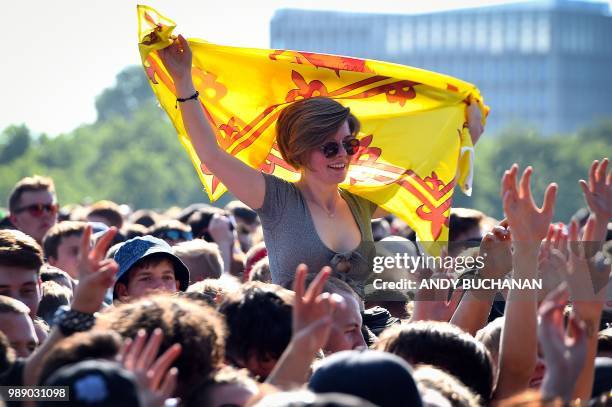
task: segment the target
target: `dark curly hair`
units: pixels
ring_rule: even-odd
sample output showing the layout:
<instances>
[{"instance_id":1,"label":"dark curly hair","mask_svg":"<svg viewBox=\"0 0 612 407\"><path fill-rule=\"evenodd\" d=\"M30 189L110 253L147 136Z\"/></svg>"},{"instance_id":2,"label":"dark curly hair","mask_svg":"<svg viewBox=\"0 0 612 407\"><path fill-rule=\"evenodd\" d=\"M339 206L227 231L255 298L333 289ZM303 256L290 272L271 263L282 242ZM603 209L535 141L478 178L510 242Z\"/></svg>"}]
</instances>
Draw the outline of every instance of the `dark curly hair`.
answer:
<instances>
[{"instance_id":1,"label":"dark curly hair","mask_svg":"<svg viewBox=\"0 0 612 407\"><path fill-rule=\"evenodd\" d=\"M490 400L493 388L493 368L490 356L484 345L470 335L459 328L449 323L434 321L418 321L386 329L379 338L377 349L389 352L398 355L412 365L427 364L440 368L453 375L487 401Z\"/></svg>"},{"instance_id":2,"label":"dark curly hair","mask_svg":"<svg viewBox=\"0 0 612 407\"><path fill-rule=\"evenodd\" d=\"M156 327L163 331L163 340L158 354L163 353L175 343L179 343L182 347L182 351L174 365L179 371L179 388L177 392L179 396L193 385L209 375L223 365L225 354L225 346L224 342L225 328L222 320L216 311L200 302L194 302L189 299L166 295L157 295L140 299L131 303L121 305L101 314L98 318L96 324L97 328L114 330L125 338L134 338L139 330L143 329L150 335Z\"/></svg>"},{"instance_id":3,"label":"dark curly hair","mask_svg":"<svg viewBox=\"0 0 612 407\"><path fill-rule=\"evenodd\" d=\"M219 306L219 312L225 316L228 329L228 335L226 341L226 351L229 359L235 361L247 361L251 356L255 356L258 360L278 359L288 345L291 338L293 293L276 285L254 281L245 284L238 292L229 294Z\"/></svg>"}]
</instances>

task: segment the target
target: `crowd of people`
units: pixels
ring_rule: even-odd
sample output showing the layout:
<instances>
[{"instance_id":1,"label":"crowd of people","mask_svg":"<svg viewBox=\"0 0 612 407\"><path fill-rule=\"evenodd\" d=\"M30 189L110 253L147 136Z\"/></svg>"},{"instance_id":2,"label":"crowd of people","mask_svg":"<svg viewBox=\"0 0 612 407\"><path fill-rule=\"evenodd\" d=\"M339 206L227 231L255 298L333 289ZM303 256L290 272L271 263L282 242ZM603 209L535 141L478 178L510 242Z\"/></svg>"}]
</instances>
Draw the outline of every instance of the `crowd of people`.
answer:
<instances>
[{"instance_id":1,"label":"crowd of people","mask_svg":"<svg viewBox=\"0 0 612 407\"><path fill-rule=\"evenodd\" d=\"M533 168L527 167L520 176L517 164L506 171L500 182L504 219L498 221L474 209L451 209L449 224L451 244L445 254L455 259L480 255L484 267L466 270L459 278L486 279L539 279L545 283L540 289L408 290L375 290L368 250L377 241L421 257L424 249L407 224L365 199L338 188L358 147L359 121L343 106L328 98L311 98L289 105L277 119L277 142L284 160L302 172L301 180L293 184L250 168L220 149L200 106L190 77L191 52L181 36L160 54L176 86L183 121L201 161L238 197L223 209L204 204L158 211L108 201L60 207L53 180L39 175L19 180L8 198L8 213L0 225L0 387L13 390L21 386L64 386L69 392L44 404L95 406L413 406L562 405L577 403L605 406L612 402L612 296L610 291L612 178L607 159L594 162L581 185L587 206L565 224L553 222L557 186L549 184L541 208L534 201L530 187ZM448 270L425 267L412 274L418 281L451 278ZM469 106L467 124L475 142L483 131L477 110ZM20 401L4 390L1 403L33 405L35 397Z\"/></svg>"},{"instance_id":2,"label":"crowd of people","mask_svg":"<svg viewBox=\"0 0 612 407\"><path fill-rule=\"evenodd\" d=\"M587 206L565 227L552 222L555 186L549 186L542 209L535 207L528 187L531 169L527 169L516 187L517 167L507 171L502 182L506 220L498 222L476 210L452 209L450 220L452 242L480 242L477 252L490 254L481 275L542 276L554 267L568 276L566 283L552 282L545 292L505 292L501 301L494 292L461 292L457 300L405 295L377 298L375 293L363 296L328 266L310 273L306 264L296 267L290 285L274 284L258 213L237 200L222 209L201 203L165 211L137 210L109 201L60 208L52 179L36 175L18 181L8 200L8 212L0 231L0 385L70 386L70 400L77 405L172 405L173 400L187 406L279 406L283 405L386 406L462 406L566 403L578 399L598 405L609 403L612 378L612 309L606 285L610 270L611 173L606 174L607 160L594 163L584 189ZM390 215L372 221L375 241L410 242L415 235L400 219ZM570 242L600 242L573 251ZM591 298L582 293L585 278L592 283ZM541 246L521 243L542 241Z\"/></svg>"}]
</instances>

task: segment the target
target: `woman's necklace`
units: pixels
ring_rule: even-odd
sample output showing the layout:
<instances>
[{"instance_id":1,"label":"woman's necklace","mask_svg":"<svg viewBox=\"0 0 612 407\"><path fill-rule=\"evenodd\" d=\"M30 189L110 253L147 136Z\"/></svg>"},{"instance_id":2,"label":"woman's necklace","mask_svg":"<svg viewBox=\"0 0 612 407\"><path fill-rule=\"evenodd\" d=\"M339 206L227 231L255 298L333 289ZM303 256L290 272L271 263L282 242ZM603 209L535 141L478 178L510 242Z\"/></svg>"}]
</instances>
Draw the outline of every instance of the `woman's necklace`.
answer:
<instances>
[{"instance_id":1,"label":"woman's necklace","mask_svg":"<svg viewBox=\"0 0 612 407\"><path fill-rule=\"evenodd\" d=\"M332 219L335 218L336 214L337 204L337 199L334 200L334 203L332 209L330 210L324 205L323 205L316 200L310 197L310 193L307 194L309 195L306 199L311 202L313 203L324 211L328 218Z\"/></svg>"},{"instance_id":2,"label":"woman's necklace","mask_svg":"<svg viewBox=\"0 0 612 407\"><path fill-rule=\"evenodd\" d=\"M315 200L309 200L318 206L327 214L328 218L332 219L335 218L336 212L336 206L335 201L331 211L326 208L328 207L326 207Z\"/></svg>"}]
</instances>

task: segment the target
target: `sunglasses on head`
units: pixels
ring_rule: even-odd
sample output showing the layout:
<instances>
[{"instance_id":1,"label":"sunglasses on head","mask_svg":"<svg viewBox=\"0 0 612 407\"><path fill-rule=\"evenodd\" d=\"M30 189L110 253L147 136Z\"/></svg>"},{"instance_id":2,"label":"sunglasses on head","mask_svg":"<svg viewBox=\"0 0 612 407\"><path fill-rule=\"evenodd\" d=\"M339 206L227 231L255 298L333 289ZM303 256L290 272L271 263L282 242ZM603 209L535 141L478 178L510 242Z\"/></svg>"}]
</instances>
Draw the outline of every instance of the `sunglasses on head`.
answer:
<instances>
[{"instance_id":1,"label":"sunglasses on head","mask_svg":"<svg viewBox=\"0 0 612 407\"><path fill-rule=\"evenodd\" d=\"M188 241L193 240L193 236L191 232L186 232L178 230L169 230L161 232L160 232L158 237L162 239L175 240L183 240Z\"/></svg>"},{"instance_id":2,"label":"sunglasses on head","mask_svg":"<svg viewBox=\"0 0 612 407\"><path fill-rule=\"evenodd\" d=\"M58 204L43 204L37 203L39 204L33 204L19 208L14 213L21 213L27 211L31 216L36 217L40 217L46 212L53 214L57 213L59 208Z\"/></svg>"},{"instance_id":3,"label":"sunglasses on head","mask_svg":"<svg viewBox=\"0 0 612 407\"><path fill-rule=\"evenodd\" d=\"M321 150L326 158L333 158L339 153L340 149L340 143L334 141L330 141L321 146ZM359 148L360 144L359 140L356 138L351 138L342 141L342 146L346 152L349 156L356 154Z\"/></svg>"}]
</instances>

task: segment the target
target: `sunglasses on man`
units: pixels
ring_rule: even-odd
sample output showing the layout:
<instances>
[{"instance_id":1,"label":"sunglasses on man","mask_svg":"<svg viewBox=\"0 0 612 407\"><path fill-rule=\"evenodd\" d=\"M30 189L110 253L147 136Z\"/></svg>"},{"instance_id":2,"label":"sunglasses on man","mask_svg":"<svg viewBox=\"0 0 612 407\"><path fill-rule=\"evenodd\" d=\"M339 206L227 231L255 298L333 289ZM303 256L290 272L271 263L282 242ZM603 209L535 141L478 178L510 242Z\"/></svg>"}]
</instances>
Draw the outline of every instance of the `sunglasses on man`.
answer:
<instances>
[{"instance_id":1,"label":"sunglasses on man","mask_svg":"<svg viewBox=\"0 0 612 407\"><path fill-rule=\"evenodd\" d=\"M324 156L329 159L335 157L339 153L340 149L340 143L334 141L330 141L321 146L321 150ZM359 148L360 144L359 140L356 138L351 138L342 141L341 145L349 156L356 154Z\"/></svg>"},{"instance_id":2,"label":"sunglasses on man","mask_svg":"<svg viewBox=\"0 0 612 407\"><path fill-rule=\"evenodd\" d=\"M186 232L178 230L167 230L156 233L156 237L163 239L172 240L174 241L179 240L183 240L188 241L193 240L193 236L191 232Z\"/></svg>"},{"instance_id":3,"label":"sunglasses on man","mask_svg":"<svg viewBox=\"0 0 612 407\"><path fill-rule=\"evenodd\" d=\"M31 216L37 218L42 216L46 212L51 214L55 214L58 212L59 206L58 204L44 204L38 203L29 205L19 208L14 211L17 214L27 211Z\"/></svg>"}]
</instances>

